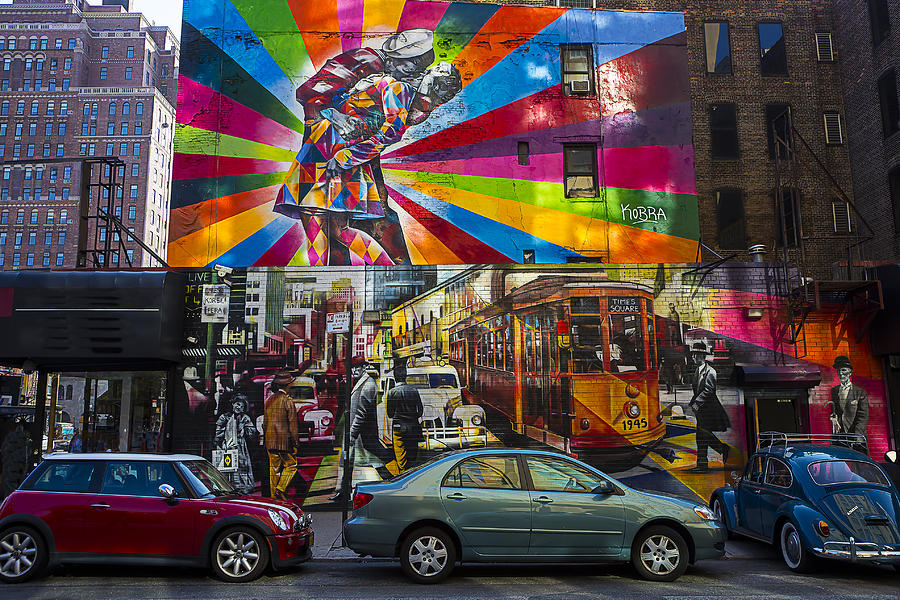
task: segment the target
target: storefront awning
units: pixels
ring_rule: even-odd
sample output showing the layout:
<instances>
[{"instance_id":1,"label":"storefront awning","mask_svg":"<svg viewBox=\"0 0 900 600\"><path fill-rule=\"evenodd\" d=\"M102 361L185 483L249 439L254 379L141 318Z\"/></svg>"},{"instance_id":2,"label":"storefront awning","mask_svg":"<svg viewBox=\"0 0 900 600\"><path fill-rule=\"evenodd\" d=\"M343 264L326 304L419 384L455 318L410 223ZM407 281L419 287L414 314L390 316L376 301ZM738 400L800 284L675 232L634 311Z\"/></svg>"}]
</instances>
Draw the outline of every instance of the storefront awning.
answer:
<instances>
[{"instance_id":1,"label":"storefront awning","mask_svg":"<svg viewBox=\"0 0 900 600\"><path fill-rule=\"evenodd\" d=\"M750 387L799 387L808 388L818 386L821 382L821 373L818 367L814 365L773 366L742 364L736 364L735 370L738 385Z\"/></svg>"}]
</instances>

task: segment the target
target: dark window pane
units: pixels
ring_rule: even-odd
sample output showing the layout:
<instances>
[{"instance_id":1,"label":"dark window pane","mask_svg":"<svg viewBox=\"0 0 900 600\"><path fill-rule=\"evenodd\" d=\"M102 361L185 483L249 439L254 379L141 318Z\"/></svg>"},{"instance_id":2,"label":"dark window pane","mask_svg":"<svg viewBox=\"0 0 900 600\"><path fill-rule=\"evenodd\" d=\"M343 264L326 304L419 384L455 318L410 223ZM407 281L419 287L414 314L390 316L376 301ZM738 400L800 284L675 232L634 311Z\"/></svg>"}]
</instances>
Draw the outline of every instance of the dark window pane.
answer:
<instances>
[{"instance_id":1,"label":"dark window pane","mask_svg":"<svg viewBox=\"0 0 900 600\"><path fill-rule=\"evenodd\" d=\"M890 30L890 18L887 0L869 0L869 13L872 35L873 45L878 45L888 37Z\"/></svg>"},{"instance_id":2,"label":"dark window pane","mask_svg":"<svg viewBox=\"0 0 900 600\"><path fill-rule=\"evenodd\" d=\"M762 73L770 75L787 74L787 63L782 26L780 23L762 23L758 25L761 56L761 65Z\"/></svg>"},{"instance_id":3,"label":"dark window pane","mask_svg":"<svg viewBox=\"0 0 900 600\"><path fill-rule=\"evenodd\" d=\"M530 160L529 142L518 142L518 165L528 165Z\"/></svg>"},{"instance_id":4,"label":"dark window pane","mask_svg":"<svg viewBox=\"0 0 900 600\"><path fill-rule=\"evenodd\" d=\"M882 118L883 132L886 137L900 130L900 105L898 105L898 95L895 71L892 69L883 74L878 81L878 92Z\"/></svg>"},{"instance_id":5,"label":"dark window pane","mask_svg":"<svg viewBox=\"0 0 900 600\"><path fill-rule=\"evenodd\" d=\"M597 171L596 147L592 145L564 145L564 164L565 192L567 197L593 197L597 195L596 189Z\"/></svg>"},{"instance_id":6,"label":"dark window pane","mask_svg":"<svg viewBox=\"0 0 900 600\"><path fill-rule=\"evenodd\" d=\"M775 135L777 133L778 139L779 158L787 158L787 150L792 147L790 131L791 125L791 120L790 105L784 104L769 104L765 108L767 141L768 143L768 153L770 158L775 159L776 140Z\"/></svg>"},{"instance_id":7,"label":"dark window pane","mask_svg":"<svg viewBox=\"0 0 900 600\"><path fill-rule=\"evenodd\" d=\"M736 109L734 104L714 104L710 105L711 154L714 158L737 158L739 154L737 132Z\"/></svg>"},{"instance_id":8,"label":"dark window pane","mask_svg":"<svg viewBox=\"0 0 900 600\"><path fill-rule=\"evenodd\" d=\"M777 223L777 244L792 247L797 245L799 240L799 212L800 198L799 193L795 188L783 187L780 199L777 194L773 194L775 202Z\"/></svg>"},{"instance_id":9,"label":"dark window pane","mask_svg":"<svg viewBox=\"0 0 900 600\"><path fill-rule=\"evenodd\" d=\"M718 239L720 248L727 249L742 249L746 248L745 229L745 217L741 190L718 190L716 196Z\"/></svg>"},{"instance_id":10,"label":"dark window pane","mask_svg":"<svg viewBox=\"0 0 900 600\"><path fill-rule=\"evenodd\" d=\"M704 23L704 34L705 40L707 73L732 73L729 33L729 27L727 23Z\"/></svg>"},{"instance_id":11,"label":"dark window pane","mask_svg":"<svg viewBox=\"0 0 900 600\"><path fill-rule=\"evenodd\" d=\"M888 175L890 195L893 209L895 232L900 232L900 165L891 170Z\"/></svg>"}]
</instances>

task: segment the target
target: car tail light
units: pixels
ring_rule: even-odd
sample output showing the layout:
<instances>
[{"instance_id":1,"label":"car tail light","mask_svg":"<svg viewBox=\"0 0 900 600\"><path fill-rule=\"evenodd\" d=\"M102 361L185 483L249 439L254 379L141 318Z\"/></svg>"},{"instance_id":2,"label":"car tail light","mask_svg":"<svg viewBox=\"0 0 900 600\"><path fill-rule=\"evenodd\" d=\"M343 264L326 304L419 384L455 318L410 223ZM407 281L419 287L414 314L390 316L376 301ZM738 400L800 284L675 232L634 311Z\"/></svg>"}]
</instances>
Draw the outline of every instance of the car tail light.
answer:
<instances>
[{"instance_id":1,"label":"car tail light","mask_svg":"<svg viewBox=\"0 0 900 600\"><path fill-rule=\"evenodd\" d=\"M830 528L827 522L823 521L824 520L819 520L816 524L816 528L819 534L823 537L828 537L830 534Z\"/></svg>"},{"instance_id":2,"label":"car tail light","mask_svg":"<svg viewBox=\"0 0 900 600\"><path fill-rule=\"evenodd\" d=\"M371 494L362 492L355 492L353 499L353 509L355 510L360 508L368 503L375 497Z\"/></svg>"}]
</instances>

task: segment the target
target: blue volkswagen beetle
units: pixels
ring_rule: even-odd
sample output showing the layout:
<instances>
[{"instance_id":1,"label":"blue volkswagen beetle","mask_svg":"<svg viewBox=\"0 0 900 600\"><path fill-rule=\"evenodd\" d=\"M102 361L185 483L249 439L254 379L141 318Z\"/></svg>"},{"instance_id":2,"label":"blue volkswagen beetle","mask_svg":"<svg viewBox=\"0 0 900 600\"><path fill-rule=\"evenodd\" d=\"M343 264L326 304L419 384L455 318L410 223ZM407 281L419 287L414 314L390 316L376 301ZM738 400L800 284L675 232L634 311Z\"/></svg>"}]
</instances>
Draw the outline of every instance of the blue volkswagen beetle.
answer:
<instances>
[{"instance_id":1,"label":"blue volkswagen beetle","mask_svg":"<svg viewBox=\"0 0 900 600\"><path fill-rule=\"evenodd\" d=\"M353 500L354 510L343 529L347 545L358 554L399 558L406 574L419 583L435 583L449 576L456 562L604 563L631 562L641 577L653 581L673 581L696 560L723 556L726 530L706 505L635 491L585 464L563 455L548 452L505 449L487 449L447 453L426 464L386 482L359 484Z\"/></svg>"},{"instance_id":2,"label":"blue volkswagen beetle","mask_svg":"<svg viewBox=\"0 0 900 600\"><path fill-rule=\"evenodd\" d=\"M900 534L897 529L900 512L900 493L878 465L865 454L841 445L829 445L815 442L865 443L864 438L850 442L845 437L765 433L760 435L760 444L735 484L716 489L709 504L729 531L773 544L780 549L785 563L795 572L811 572L818 557L858 562L900 565Z\"/></svg>"}]
</instances>

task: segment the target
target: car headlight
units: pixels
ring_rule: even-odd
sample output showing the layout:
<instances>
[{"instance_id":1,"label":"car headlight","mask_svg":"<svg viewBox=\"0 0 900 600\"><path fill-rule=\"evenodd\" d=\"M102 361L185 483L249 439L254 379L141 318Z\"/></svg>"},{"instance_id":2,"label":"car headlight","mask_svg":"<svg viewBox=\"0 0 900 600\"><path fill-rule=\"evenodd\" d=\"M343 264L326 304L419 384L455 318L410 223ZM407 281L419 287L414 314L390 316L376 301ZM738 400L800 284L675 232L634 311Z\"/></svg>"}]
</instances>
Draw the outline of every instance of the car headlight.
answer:
<instances>
[{"instance_id":1,"label":"car headlight","mask_svg":"<svg viewBox=\"0 0 900 600\"><path fill-rule=\"evenodd\" d=\"M718 520L718 518L712 510L705 506L698 505L693 507L694 512L701 518L705 520L714 521Z\"/></svg>"},{"instance_id":2,"label":"car headlight","mask_svg":"<svg viewBox=\"0 0 900 600\"><path fill-rule=\"evenodd\" d=\"M272 509L268 509L268 514L275 526L284 531L288 531L288 526L285 520L280 513Z\"/></svg>"},{"instance_id":3,"label":"car headlight","mask_svg":"<svg viewBox=\"0 0 900 600\"><path fill-rule=\"evenodd\" d=\"M471 417L471 421L474 426L480 426L482 423L482 417L479 415L474 415Z\"/></svg>"}]
</instances>

